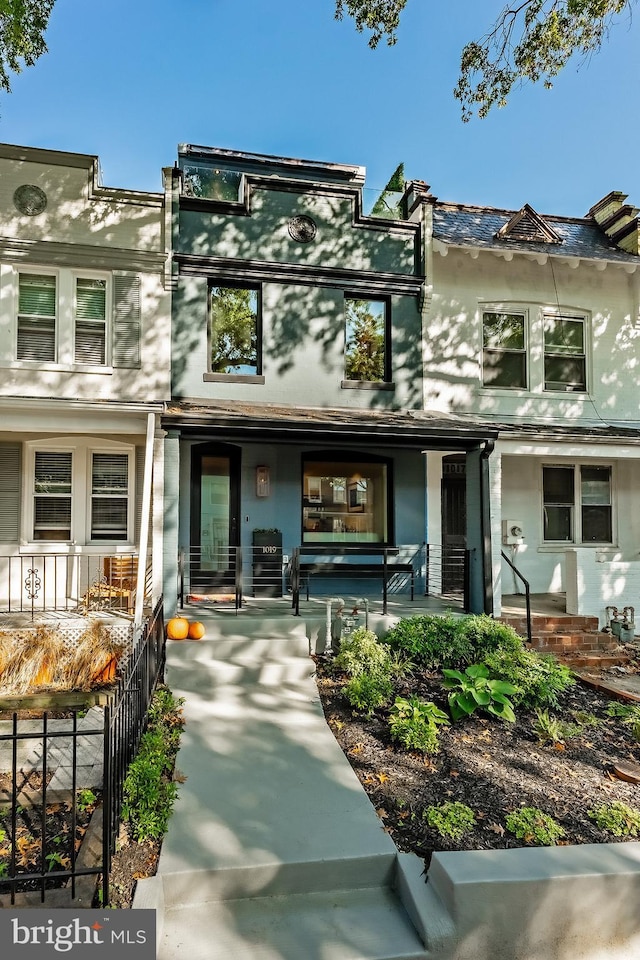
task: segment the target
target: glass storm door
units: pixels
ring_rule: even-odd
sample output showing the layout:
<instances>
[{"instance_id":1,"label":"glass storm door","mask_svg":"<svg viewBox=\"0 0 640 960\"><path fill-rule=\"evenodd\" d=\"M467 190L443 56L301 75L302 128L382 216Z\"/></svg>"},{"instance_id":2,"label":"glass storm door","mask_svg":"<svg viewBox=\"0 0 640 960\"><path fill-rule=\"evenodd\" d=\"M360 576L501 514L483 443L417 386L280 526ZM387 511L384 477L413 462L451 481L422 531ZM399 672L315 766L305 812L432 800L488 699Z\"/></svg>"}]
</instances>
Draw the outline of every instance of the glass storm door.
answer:
<instances>
[{"instance_id":1,"label":"glass storm door","mask_svg":"<svg viewBox=\"0 0 640 960\"><path fill-rule=\"evenodd\" d=\"M193 448L192 461L191 544L191 593L207 595L226 592L226 588L233 587L235 576L234 571L239 528L238 521L240 456L238 450L210 444L202 444Z\"/></svg>"}]
</instances>

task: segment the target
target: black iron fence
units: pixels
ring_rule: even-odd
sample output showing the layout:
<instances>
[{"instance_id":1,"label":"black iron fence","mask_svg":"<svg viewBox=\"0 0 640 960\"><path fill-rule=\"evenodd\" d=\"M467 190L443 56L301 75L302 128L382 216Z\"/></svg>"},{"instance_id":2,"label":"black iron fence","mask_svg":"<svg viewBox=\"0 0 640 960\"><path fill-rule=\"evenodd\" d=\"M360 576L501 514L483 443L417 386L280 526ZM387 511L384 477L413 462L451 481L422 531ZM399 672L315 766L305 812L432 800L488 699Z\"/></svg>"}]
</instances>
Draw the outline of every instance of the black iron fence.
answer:
<instances>
[{"instance_id":1,"label":"black iron fence","mask_svg":"<svg viewBox=\"0 0 640 960\"><path fill-rule=\"evenodd\" d=\"M110 554L80 553L43 553L0 556L0 612L36 614L50 612L73 612L85 615L94 612L107 610L129 615L133 614L136 600L139 555L135 553ZM151 604L151 563L148 557L145 567L145 605Z\"/></svg>"},{"instance_id":2,"label":"black iron fence","mask_svg":"<svg viewBox=\"0 0 640 960\"><path fill-rule=\"evenodd\" d=\"M74 901L81 878L90 878L94 887L100 878L100 900L104 906L109 904L109 873L118 833L123 799L123 786L129 764L136 754L144 728L153 691L163 674L165 655L163 606L160 600L138 637L134 637L130 654L121 664L117 683L109 690L106 706L65 708L63 718L52 711L29 711L28 719L15 710L8 721L0 721L0 899L5 895L14 906L17 896L38 894L44 903L49 891L65 889ZM83 845L90 838L94 841L91 856Z\"/></svg>"}]
</instances>

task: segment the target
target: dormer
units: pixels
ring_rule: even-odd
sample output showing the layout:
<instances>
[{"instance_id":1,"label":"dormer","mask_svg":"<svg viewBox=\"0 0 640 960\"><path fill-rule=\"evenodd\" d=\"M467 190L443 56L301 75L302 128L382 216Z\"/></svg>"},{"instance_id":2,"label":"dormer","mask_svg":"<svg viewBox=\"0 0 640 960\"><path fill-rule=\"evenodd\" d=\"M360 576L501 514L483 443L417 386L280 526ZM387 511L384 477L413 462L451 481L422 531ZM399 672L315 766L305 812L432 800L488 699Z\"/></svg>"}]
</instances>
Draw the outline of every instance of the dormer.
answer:
<instances>
[{"instance_id":1,"label":"dormer","mask_svg":"<svg viewBox=\"0 0 640 960\"><path fill-rule=\"evenodd\" d=\"M561 238L529 204L525 204L522 208L507 221L495 234L495 239L541 243L562 243Z\"/></svg>"}]
</instances>

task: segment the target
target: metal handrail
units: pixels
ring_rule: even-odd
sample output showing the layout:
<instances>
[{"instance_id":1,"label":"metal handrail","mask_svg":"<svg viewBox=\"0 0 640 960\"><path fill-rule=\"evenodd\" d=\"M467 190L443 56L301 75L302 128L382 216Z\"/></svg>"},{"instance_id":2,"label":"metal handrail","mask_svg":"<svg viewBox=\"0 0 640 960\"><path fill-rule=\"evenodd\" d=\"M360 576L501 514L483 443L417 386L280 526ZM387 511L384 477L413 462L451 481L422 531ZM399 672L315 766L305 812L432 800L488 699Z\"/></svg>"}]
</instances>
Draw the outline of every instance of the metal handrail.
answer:
<instances>
[{"instance_id":1,"label":"metal handrail","mask_svg":"<svg viewBox=\"0 0 640 960\"><path fill-rule=\"evenodd\" d=\"M531 613L530 590L530 585L528 581L503 551L501 551L501 555L515 574L521 581L524 585L525 591L526 619L527 629L527 639L530 644L532 641L532 624Z\"/></svg>"}]
</instances>

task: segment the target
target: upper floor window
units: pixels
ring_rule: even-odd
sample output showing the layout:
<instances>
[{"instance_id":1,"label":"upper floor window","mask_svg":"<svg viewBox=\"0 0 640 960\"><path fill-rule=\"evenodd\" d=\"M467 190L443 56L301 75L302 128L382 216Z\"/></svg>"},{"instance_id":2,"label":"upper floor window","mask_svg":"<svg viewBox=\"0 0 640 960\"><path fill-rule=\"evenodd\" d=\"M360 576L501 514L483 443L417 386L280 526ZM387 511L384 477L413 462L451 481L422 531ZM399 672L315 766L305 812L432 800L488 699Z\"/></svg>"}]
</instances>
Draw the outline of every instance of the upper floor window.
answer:
<instances>
[{"instance_id":1,"label":"upper floor window","mask_svg":"<svg viewBox=\"0 0 640 960\"><path fill-rule=\"evenodd\" d=\"M525 324L525 315L516 313L483 312L483 384L487 386L525 389L527 385L527 364Z\"/></svg>"},{"instance_id":2,"label":"upper floor window","mask_svg":"<svg viewBox=\"0 0 640 960\"><path fill-rule=\"evenodd\" d=\"M17 355L18 360L56 361L56 277L52 275L39 275L20 272L18 280Z\"/></svg>"},{"instance_id":3,"label":"upper floor window","mask_svg":"<svg viewBox=\"0 0 640 960\"><path fill-rule=\"evenodd\" d=\"M543 466L543 504L544 540L580 543L611 543L613 539L611 467L594 465L568 466Z\"/></svg>"},{"instance_id":4,"label":"upper floor window","mask_svg":"<svg viewBox=\"0 0 640 960\"><path fill-rule=\"evenodd\" d=\"M106 281L102 279L76 278L75 335L75 349L74 354L76 362L105 365L106 359Z\"/></svg>"},{"instance_id":5,"label":"upper floor window","mask_svg":"<svg viewBox=\"0 0 640 960\"><path fill-rule=\"evenodd\" d=\"M381 299L360 299L345 297L345 380L350 381L381 382L389 380L388 344L388 301Z\"/></svg>"},{"instance_id":6,"label":"upper floor window","mask_svg":"<svg viewBox=\"0 0 640 960\"><path fill-rule=\"evenodd\" d=\"M550 391L586 391L586 367L584 318L560 316L544 316L544 389Z\"/></svg>"},{"instance_id":7,"label":"upper floor window","mask_svg":"<svg viewBox=\"0 0 640 960\"><path fill-rule=\"evenodd\" d=\"M210 288L210 373L217 374L257 375L261 373L260 341L260 298L258 289L251 287L228 287L215 285Z\"/></svg>"}]
</instances>

